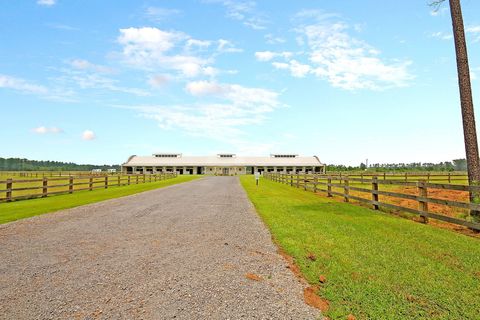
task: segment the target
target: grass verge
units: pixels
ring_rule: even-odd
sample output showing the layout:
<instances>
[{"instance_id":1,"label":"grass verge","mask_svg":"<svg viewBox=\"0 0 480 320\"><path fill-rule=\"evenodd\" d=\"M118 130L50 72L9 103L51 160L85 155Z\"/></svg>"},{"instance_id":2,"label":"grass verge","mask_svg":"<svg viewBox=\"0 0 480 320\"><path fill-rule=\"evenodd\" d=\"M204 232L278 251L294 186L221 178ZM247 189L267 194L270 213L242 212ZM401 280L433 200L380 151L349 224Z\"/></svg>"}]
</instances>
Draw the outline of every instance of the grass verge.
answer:
<instances>
[{"instance_id":1,"label":"grass verge","mask_svg":"<svg viewBox=\"0 0 480 320\"><path fill-rule=\"evenodd\" d=\"M8 203L0 203L0 224L47 213L101 201L109 199L121 197L141 192L156 189L183 182L191 181L201 176L187 176L178 176L175 178L157 182L136 184L127 186L113 187L106 189L97 189L93 191L79 191L72 194L53 196L28 200L17 201Z\"/></svg>"},{"instance_id":2,"label":"grass verge","mask_svg":"<svg viewBox=\"0 0 480 320\"><path fill-rule=\"evenodd\" d=\"M292 257L309 283L318 288L318 294L329 302L329 309L323 314L333 319L345 319L351 314L358 319L477 319L480 312L480 301L477 296L480 291L480 240L407 220L361 207L334 201L322 196L263 179L257 188L253 177L241 177L241 182L260 215L270 230L277 244Z\"/></svg>"}]
</instances>

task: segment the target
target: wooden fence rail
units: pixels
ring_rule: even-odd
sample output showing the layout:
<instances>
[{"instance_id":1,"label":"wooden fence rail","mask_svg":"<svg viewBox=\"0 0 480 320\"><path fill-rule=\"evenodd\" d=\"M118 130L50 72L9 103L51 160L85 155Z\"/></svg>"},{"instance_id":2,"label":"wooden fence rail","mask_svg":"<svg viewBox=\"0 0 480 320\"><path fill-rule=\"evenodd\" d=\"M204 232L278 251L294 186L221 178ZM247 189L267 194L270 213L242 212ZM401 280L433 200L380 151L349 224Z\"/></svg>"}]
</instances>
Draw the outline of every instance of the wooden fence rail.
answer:
<instances>
[{"instance_id":1,"label":"wooden fence rail","mask_svg":"<svg viewBox=\"0 0 480 320\"><path fill-rule=\"evenodd\" d=\"M329 173L328 176L335 177L358 177L362 179L370 177L371 178L376 177L380 180L394 179L406 181L406 182L411 181L426 180L427 182L434 181L448 181L449 184L453 181L468 181L467 173L461 172L446 172L444 173L432 172L421 173L413 172L395 173L389 172L385 172L381 173Z\"/></svg>"},{"instance_id":2,"label":"wooden fence rail","mask_svg":"<svg viewBox=\"0 0 480 320\"><path fill-rule=\"evenodd\" d=\"M343 197L344 201L354 200L365 203L370 204L374 210L379 210L380 207L408 212L419 215L424 223L428 223L428 219L431 218L463 226L480 231L480 223L474 222L452 217L429 211L428 203L438 204L453 208L460 208L470 210L480 211L480 204L442 199L434 198L428 196L428 189L437 189L463 191L467 192L480 190L480 186L474 186L431 183L425 180L415 182L411 182L404 180L390 180L375 176L370 179L336 175L337 176L325 175L300 174L268 173L264 173L264 178L306 190L317 192L325 192L328 197L337 196ZM418 202L418 209L414 209L407 207L380 201L378 196L383 196L411 200ZM379 190L379 185L387 185L417 187L417 195L398 192ZM355 191L364 194L369 194L368 199L351 194L350 191ZM367 184L371 186L370 188L352 186L350 182L358 184Z\"/></svg>"},{"instance_id":3,"label":"wooden fence rail","mask_svg":"<svg viewBox=\"0 0 480 320\"><path fill-rule=\"evenodd\" d=\"M0 185L5 185L5 189L0 190L0 194L5 194L5 197L0 197L0 202L9 202L15 200L36 198L59 194L71 194L78 191L82 191L86 190L90 191L101 188L106 189L113 186L124 186L132 184L147 183L160 181L170 179L176 177L177 173L159 173L161 174L135 175L96 176L79 176L57 177L50 178L46 176L40 179L8 179L0 182ZM23 194L15 195L20 192Z\"/></svg>"}]
</instances>

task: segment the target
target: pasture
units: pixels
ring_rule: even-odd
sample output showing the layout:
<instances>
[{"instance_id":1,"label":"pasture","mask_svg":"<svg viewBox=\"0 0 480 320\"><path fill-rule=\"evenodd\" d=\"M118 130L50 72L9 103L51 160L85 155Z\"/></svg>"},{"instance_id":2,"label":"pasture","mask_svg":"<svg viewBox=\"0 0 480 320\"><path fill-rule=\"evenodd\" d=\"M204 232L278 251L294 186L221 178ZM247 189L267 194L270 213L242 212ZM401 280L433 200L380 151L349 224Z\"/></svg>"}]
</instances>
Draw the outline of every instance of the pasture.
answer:
<instances>
[{"instance_id":1,"label":"pasture","mask_svg":"<svg viewBox=\"0 0 480 320\"><path fill-rule=\"evenodd\" d=\"M366 206L387 212L393 213L403 217L422 222L431 223L441 227L451 229L476 236L472 229L480 230L480 224L475 224L474 218L470 214L470 210L480 210L480 206L475 203L471 203L469 199L469 190L479 190L479 186L468 186L466 176L427 175L397 176L393 177L349 175L291 175L268 173L264 176L274 181L329 196L338 201L343 201L358 205Z\"/></svg>"},{"instance_id":2,"label":"pasture","mask_svg":"<svg viewBox=\"0 0 480 320\"><path fill-rule=\"evenodd\" d=\"M10 201L20 199L29 199L39 197L44 197L66 193L72 193L87 190L92 191L96 189L106 189L112 187L126 186L133 184L156 182L162 180L171 179L177 175L171 173L148 175L140 175L104 174L78 173L71 175L51 173L38 173L39 178L35 172L17 174L11 173L4 174L4 180L0 180L0 186L4 185L4 189L0 188L0 201Z\"/></svg>"},{"instance_id":3,"label":"pasture","mask_svg":"<svg viewBox=\"0 0 480 320\"><path fill-rule=\"evenodd\" d=\"M178 176L170 179L147 183L143 183L120 186L113 185L106 189L101 188L91 191L85 190L75 192L71 194L64 194L43 198L32 199L24 201L16 201L4 203L0 203L0 224L42 214L75 207L114 198L121 197L137 193L164 187L175 184L190 181L199 178L199 176L190 175L188 176Z\"/></svg>"},{"instance_id":4,"label":"pasture","mask_svg":"<svg viewBox=\"0 0 480 320\"><path fill-rule=\"evenodd\" d=\"M241 176L241 182L258 212L271 231L275 241L295 262L313 290L323 299L324 314L332 319L345 319L351 314L360 319L477 319L480 312L480 301L475 298L480 290L480 247L477 239L431 226L417 223L388 214L362 207L340 202L326 197L265 179L256 188L254 178Z\"/></svg>"}]
</instances>

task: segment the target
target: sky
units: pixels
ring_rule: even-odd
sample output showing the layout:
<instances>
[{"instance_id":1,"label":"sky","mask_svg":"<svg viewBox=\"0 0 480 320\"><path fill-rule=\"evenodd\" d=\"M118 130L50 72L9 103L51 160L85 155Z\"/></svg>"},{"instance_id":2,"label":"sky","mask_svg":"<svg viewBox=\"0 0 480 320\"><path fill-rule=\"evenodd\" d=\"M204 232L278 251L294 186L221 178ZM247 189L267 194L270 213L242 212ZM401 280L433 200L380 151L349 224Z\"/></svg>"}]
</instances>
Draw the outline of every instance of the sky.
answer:
<instances>
[{"instance_id":1,"label":"sky","mask_svg":"<svg viewBox=\"0 0 480 320\"><path fill-rule=\"evenodd\" d=\"M96 1L92 0L0 0L0 109L1 129L0 156L99 164L121 164L131 155L147 155L160 152L182 153L186 155L210 155L226 152L242 155L268 155L272 153L290 153L308 156L317 155L324 163L358 165L368 159L368 163L438 162L465 157L453 40L448 2L434 11L425 0L386 1L376 0L309 1L245 0ZM480 1L462 0L471 71L474 103L480 111Z\"/></svg>"}]
</instances>

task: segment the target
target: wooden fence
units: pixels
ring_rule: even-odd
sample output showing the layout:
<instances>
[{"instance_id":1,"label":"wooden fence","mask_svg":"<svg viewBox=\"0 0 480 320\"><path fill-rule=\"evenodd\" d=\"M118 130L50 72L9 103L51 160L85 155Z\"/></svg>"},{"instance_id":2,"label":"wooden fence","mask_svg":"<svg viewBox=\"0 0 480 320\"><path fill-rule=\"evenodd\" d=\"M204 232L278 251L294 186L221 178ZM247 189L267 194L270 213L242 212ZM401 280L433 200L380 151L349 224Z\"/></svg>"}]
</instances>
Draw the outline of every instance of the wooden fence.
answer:
<instances>
[{"instance_id":1,"label":"wooden fence","mask_svg":"<svg viewBox=\"0 0 480 320\"><path fill-rule=\"evenodd\" d=\"M111 176L107 175L101 176L94 175L90 176L82 176L56 177L50 178L46 176L40 179L8 179L0 182L0 185L5 185L5 190L0 190L0 194L6 195L0 198L0 202L9 202L13 200L27 199L43 197L59 194L70 194L77 191L82 191L86 190L91 191L95 189L106 189L113 186L124 186L134 184L154 182L173 178L178 175L175 173L162 173L160 174L136 175L119 175Z\"/></svg>"},{"instance_id":2,"label":"wooden fence","mask_svg":"<svg viewBox=\"0 0 480 320\"><path fill-rule=\"evenodd\" d=\"M457 182L467 182L468 178L467 173L463 172L447 172L443 173L435 172L408 172L400 173L384 172L382 173L329 173L328 176L335 177L355 177L363 179L368 177L372 178L376 177L382 180L393 179L402 180L406 182L413 181L424 180L428 182L435 181L448 181L448 183Z\"/></svg>"},{"instance_id":3,"label":"wooden fence","mask_svg":"<svg viewBox=\"0 0 480 320\"><path fill-rule=\"evenodd\" d=\"M409 182L402 180L395 180L381 179L375 176L370 179L341 176L298 174L264 173L265 178L273 181L283 183L295 187L315 192L325 192L328 197L339 196L346 202L353 200L369 204L377 211L380 207L408 212L419 215L424 223L428 223L428 219L431 218L463 226L480 231L480 223L473 222L458 218L452 217L429 211L428 203L443 205L453 208L460 208L470 210L480 211L480 204L442 199L434 198L428 196L428 190L433 189L452 190L468 192L473 191L480 191L480 186L473 186L449 184L430 183L426 181ZM379 195L388 197L412 200L418 202L418 209L415 209L403 206L379 201ZM404 193L379 190L379 185L402 186L417 187L417 195ZM350 194L350 191L355 191L367 195L369 199ZM367 184L372 187L369 188L353 186L350 184Z\"/></svg>"},{"instance_id":4,"label":"wooden fence","mask_svg":"<svg viewBox=\"0 0 480 320\"><path fill-rule=\"evenodd\" d=\"M121 171L115 172L110 172L104 171L100 172L84 171L0 171L0 176L17 177L30 177L34 178L53 177L85 176L87 177L91 176L118 175L122 175Z\"/></svg>"}]
</instances>

